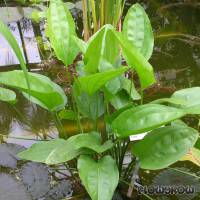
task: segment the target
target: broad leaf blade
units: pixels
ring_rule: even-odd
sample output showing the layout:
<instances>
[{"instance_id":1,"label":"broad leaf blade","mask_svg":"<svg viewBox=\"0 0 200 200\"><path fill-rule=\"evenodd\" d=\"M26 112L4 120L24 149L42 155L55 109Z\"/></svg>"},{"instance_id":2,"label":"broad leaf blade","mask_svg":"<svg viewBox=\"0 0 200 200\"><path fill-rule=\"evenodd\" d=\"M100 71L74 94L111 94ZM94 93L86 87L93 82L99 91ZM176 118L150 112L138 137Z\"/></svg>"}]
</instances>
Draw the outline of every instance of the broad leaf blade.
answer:
<instances>
[{"instance_id":1,"label":"broad leaf blade","mask_svg":"<svg viewBox=\"0 0 200 200\"><path fill-rule=\"evenodd\" d=\"M49 7L47 17L48 31L47 29L49 39L57 57L67 66L70 64L72 64L79 51L79 47L74 37L76 36L75 29L75 25L72 17L70 12L67 7L62 1L63 0L58 0L56 1L52 0Z\"/></svg>"},{"instance_id":2,"label":"broad leaf blade","mask_svg":"<svg viewBox=\"0 0 200 200\"><path fill-rule=\"evenodd\" d=\"M143 7L139 4L134 4L129 10L125 18L123 25L123 32L122 32L126 38L127 38L131 45L135 47L148 61L151 56L153 51L154 41L154 37L150 21Z\"/></svg>"},{"instance_id":3,"label":"broad leaf blade","mask_svg":"<svg viewBox=\"0 0 200 200\"><path fill-rule=\"evenodd\" d=\"M37 162L40 162L48 164L57 164L69 161L82 154L91 154L95 152L100 153L102 153L107 150L111 148L112 148L113 145L111 141L107 141L106 143L102 144L101 143L101 138L99 134L95 132L90 133L80 134L71 137L67 140L59 139L37 143L33 145L28 149L24 151L19 154L19 157L23 159L30 160Z\"/></svg>"},{"instance_id":4,"label":"broad leaf blade","mask_svg":"<svg viewBox=\"0 0 200 200\"><path fill-rule=\"evenodd\" d=\"M117 166L115 162L110 156L106 156L97 162L90 157L88 156L81 156L78 160L78 167L79 175L87 191L92 199L93 200L111 200L113 196L115 190L118 184L119 178L119 174Z\"/></svg>"},{"instance_id":5,"label":"broad leaf blade","mask_svg":"<svg viewBox=\"0 0 200 200\"><path fill-rule=\"evenodd\" d=\"M120 137L126 137L133 134L137 134L152 130L168 123L185 115L186 114L183 110L175 108L157 104L147 104L145 105L139 106L126 110L119 115L118 117L113 120L112 125L113 129L115 130L117 135Z\"/></svg>"},{"instance_id":6,"label":"broad leaf blade","mask_svg":"<svg viewBox=\"0 0 200 200\"><path fill-rule=\"evenodd\" d=\"M25 97L32 101L32 102L36 103L44 108L49 110L50 111L56 111L62 109L63 109L67 102L67 100L66 96L64 92L60 87L45 76L38 74L32 73L28 73L30 85L30 90L27 86L25 76L23 72L19 70L13 70L15 71L5 72L1 72L0 75L0 83L19 90L25 93Z\"/></svg>"},{"instance_id":7,"label":"broad leaf blade","mask_svg":"<svg viewBox=\"0 0 200 200\"><path fill-rule=\"evenodd\" d=\"M132 150L133 154L138 157L139 157L140 161L140 167L144 169L155 170L164 168L174 163L183 157L189 150L189 149L193 147L198 138L198 131L189 127L173 126L167 126L154 130L145 136L144 139L133 145Z\"/></svg>"}]
</instances>

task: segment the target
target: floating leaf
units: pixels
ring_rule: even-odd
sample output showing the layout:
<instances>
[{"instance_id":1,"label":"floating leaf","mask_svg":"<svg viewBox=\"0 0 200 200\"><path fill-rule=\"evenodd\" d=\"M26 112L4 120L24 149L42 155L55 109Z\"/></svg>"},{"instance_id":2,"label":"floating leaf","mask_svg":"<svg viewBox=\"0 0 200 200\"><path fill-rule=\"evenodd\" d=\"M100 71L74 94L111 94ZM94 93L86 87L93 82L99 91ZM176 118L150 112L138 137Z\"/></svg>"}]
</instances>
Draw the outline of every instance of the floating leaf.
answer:
<instances>
[{"instance_id":1,"label":"floating leaf","mask_svg":"<svg viewBox=\"0 0 200 200\"><path fill-rule=\"evenodd\" d=\"M21 175L22 181L33 198L34 199L39 199L39 198L44 196L50 189L50 178L49 174L48 169L45 165L31 162L26 164L22 167L20 174L21 172Z\"/></svg>"},{"instance_id":2,"label":"floating leaf","mask_svg":"<svg viewBox=\"0 0 200 200\"><path fill-rule=\"evenodd\" d=\"M82 155L78 160L78 167L79 175L87 191L92 199L93 200L111 200L113 196L115 190L118 184L119 178L119 174L117 166L114 160L109 156L105 156L97 162L90 157L85 155Z\"/></svg>"},{"instance_id":3,"label":"floating leaf","mask_svg":"<svg viewBox=\"0 0 200 200\"><path fill-rule=\"evenodd\" d=\"M0 198L3 200L30 200L32 199L26 190L26 189L23 184L18 181L10 175L4 174L0 174Z\"/></svg>"},{"instance_id":4,"label":"floating leaf","mask_svg":"<svg viewBox=\"0 0 200 200\"><path fill-rule=\"evenodd\" d=\"M25 97L34 103L38 104L42 107L51 111L56 111L64 108L66 104L67 100L66 96L64 92L61 88L61 87L56 84L47 77L39 74L29 72L28 75L29 75L30 89L27 86L24 74L22 71L18 70L13 70L15 71L4 72L0 72L0 83L6 85L10 87L19 89L20 91L24 92Z\"/></svg>"},{"instance_id":5,"label":"floating leaf","mask_svg":"<svg viewBox=\"0 0 200 200\"><path fill-rule=\"evenodd\" d=\"M150 21L144 9L141 5L137 3L132 6L129 10L125 18L123 25L123 33L130 43L132 45L148 60L151 56L153 51L154 41L154 37Z\"/></svg>"},{"instance_id":6,"label":"floating leaf","mask_svg":"<svg viewBox=\"0 0 200 200\"><path fill-rule=\"evenodd\" d=\"M137 134L152 130L168 123L185 115L184 111L180 109L166 106L157 104L147 104L139 106L126 110L120 114L113 120L112 125L113 128L116 132L117 136L122 137L126 137L133 134Z\"/></svg>"},{"instance_id":7,"label":"floating leaf","mask_svg":"<svg viewBox=\"0 0 200 200\"><path fill-rule=\"evenodd\" d=\"M8 144L4 143L5 144L0 144L0 166L12 168L16 168L17 164L17 160L18 160L17 154L22 151L26 149L22 146L15 144L10 144L12 143Z\"/></svg>"},{"instance_id":8,"label":"floating leaf","mask_svg":"<svg viewBox=\"0 0 200 200\"><path fill-rule=\"evenodd\" d=\"M16 101L16 96L15 92L14 92L11 90L4 88L0 87L0 101L4 101L10 103L15 103Z\"/></svg>"},{"instance_id":9,"label":"floating leaf","mask_svg":"<svg viewBox=\"0 0 200 200\"><path fill-rule=\"evenodd\" d=\"M67 140L59 139L55 139L50 141L37 143L33 145L28 149L27 150L20 153L19 156L20 158L33 161L40 162L48 164L56 164L66 162L76 157L81 154L90 154L95 152L99 153L103 153L105 151L109 149L113 146L112 142L108 140L108 141L103 144L101 144L101 139L99 134L95 132L91 132L93 133L83 134L79 134L71 137Z\"/></svg>"},{"instance_id":10,"label":"floating leaf","mask_svg":"<svg viewBox=\"0 0 200 200\"><path fill-rule=\"evenodd\" d=\"M132 146L132 152L135 156L139 157L140 163L140 167L144 169L155 170L165 168L181 159L194 145L198 138L198 131L189 127L173 126L168 126L156 129L146 135L143 140L138 142Z\"/></svg>"}]
</instances>

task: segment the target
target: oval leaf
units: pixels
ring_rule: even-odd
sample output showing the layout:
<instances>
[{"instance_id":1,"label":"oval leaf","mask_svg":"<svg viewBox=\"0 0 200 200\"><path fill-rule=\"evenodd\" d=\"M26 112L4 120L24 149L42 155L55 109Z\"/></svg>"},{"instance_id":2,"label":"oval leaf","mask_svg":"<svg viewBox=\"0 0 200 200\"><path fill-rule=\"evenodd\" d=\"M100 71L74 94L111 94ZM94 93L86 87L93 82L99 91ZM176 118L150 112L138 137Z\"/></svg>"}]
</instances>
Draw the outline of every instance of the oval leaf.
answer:
<instances>
[{"instance_id":1,"label":"oval leaf","mask_svg":"<svg viewBox=\"0 0 200 200\"><path fill-rule=\"evenodd\" d=\"M72 64L79 51L79 48L77 44L77 40L74 39L74 36L76 36L75 29L75 25L72 17L70 12L67 7L63 2L62 0L51 0L47 16L47 34L50 40L52 48L53 48L57 57L67 66L70 64Z\"/></svg>"},{"instance_id":2,"label":"oval leaf","mask_svg":"<svg viewBox=\"0 0 200 200\"><path fill-rule=\"evenodd\" d=\"M113 196L115 190L118 184L119 178L119 174L117 166L115 162L110 156L106 156L97 162L90 157L85 155L83 156L82 154L78 160L78 167L79 175L87 191L92 199L93 200L111 200Z\"/></svg>"},{"instance_id":3,"label":"oval leaf","mask_svg":"<svg viewBox=\"0 0 200 200\"><path fill-rule=\"evenodd\" d=\"M152 130L168 123L185 115L185 112L180 109L175 108L157 104L146 104L129 109L121 113L118 117L113 120L112 125L113 128L116 132L118 137L126 137L133 134L137 134Z\"/></svg>"},{"instance_id":4,"label":"oval leaf","mask_svg":"<svg viewBox=\"0 0 200 200\"><path fill-rule=\"evenodd\" d=\"M99 153L103 153L105 151L109 149L113 146L112 142L110 141L109 140L102 145L101 142L101 138L99 134L95 132L91 132L93 133L83 134L79 134L75 136L70 137L68 140L58 139L37 143L33 145L28 149L27 150L20 153L19 156L20 158L48 164L56 164L65 162L70 160L76 157L81 154L90 154L95 152Z\"/></svg>"},{"instance_id":5,"label":"oval leaf","mask_svg":"<svg viewBox=\"0 0 200 200\"><path fill-rule=\"evenodd\" d=\"M164 168L174 163L183 157L194 145L198 138L198 131L189 127L173 126L167 126L152 131L145 136L144 139L133 145L132 151L135 156L139 157L140 161L140 167L144 169L155 170Z\"/></svg>"},{"instance_id":6,"label":"oval leaf","mask_svg":"<svg viewBox=\"0 0 200 200\"><path fill-rule=\"evenodd\" d=\"M4 101L10 103L15 103L16 101L16 96L15 92L14 92L11 90L5 88L1 88L0 86L0 101Z\"/></svg>"},{"instance_id":7,"label":"oval leaf","mask_svg":"<svg viewBox=\"0 0 200 200\"><path fill-rule=\"evenodd\" d=\"M23 72L19 70L14 70L16 71L2 72L0 74L0 83L8 86L14 88L16 88L25 93L25 97L27 98L34 103L35 103L50 111L56 111L64 108L67 102L67 99L65 94L63 90L56 84L48 78L45 76L38 74L28 72L29 77L30 89L27 86L24 73Z\"/></svg>"},{"instance_id":8,"label":"oval leaf","mask_svg":"<svg viewBox=\"0 0 200 200\"><path fill-rule=\"evenodd\" d=\"M143 7L139 4L134 4L129 10L125 18L123 25L123 32L122 32L126 38L127 38L131 45L135 47L147 60L151 57L153 51L154 41L154 37L150 21Z\"/></svg>"}]
</instances>

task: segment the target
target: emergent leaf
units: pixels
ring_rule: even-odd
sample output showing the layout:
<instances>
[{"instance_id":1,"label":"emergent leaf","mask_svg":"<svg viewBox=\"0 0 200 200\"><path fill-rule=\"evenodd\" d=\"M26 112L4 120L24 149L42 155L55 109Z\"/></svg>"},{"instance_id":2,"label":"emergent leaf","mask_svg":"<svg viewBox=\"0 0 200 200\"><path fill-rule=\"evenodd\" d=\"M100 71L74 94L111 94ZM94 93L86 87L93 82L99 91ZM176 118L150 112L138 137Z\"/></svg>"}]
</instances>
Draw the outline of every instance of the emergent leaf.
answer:
<instances>
[{"instance_id":1,"label":"emergent leaf","mask_svg":"<svg viewBox=\"0 0 200 200\"><path fill-rule=\"evenodd\" d=\"M139 106L126 110L119 115L118 117L113 120L112 125L113 128L116 132L117 136L122 137L126 137L133 134L137 134L152 130L168 123L185 115L184 111L180 109L166 106L157 104L145 104L147 105L143 105Z\"/></svg>"},{"instance_id":2,"label":"emergent leaf","mask_svg":"<svg viewBox=\"0 0 200 200\"><path fill-rule=\"evenodd\" d=\"M153 51L154 41L154 37L150 21L144 9L141 5L137 3L132 6L129 10L125 18L123 25L123 32L122 32L126 38L127 38L131 45L135 47L148 61L151 56Z\"/></svg>"},{"instance_id":3,"label":"emergent leaf","mask_svg":"<svg viewBox=\"0 0 200 200\"><path fill-rule=\"evenodd\" d=\"M93 200L111 200L113 196L115 190L118 184L119 178L119 174L117 166L115 162L110 156L106 156L101 159L97 162L90 157L91 156L82 155L78 160L78 167L79 175L87 191L92 199Z\"/></svg>"},{"instance_id":4,"label":"emergent leaf","mask_svg":"<svg viewBox=\"0 0 200 200\"><path fill-rule=\"evenodd\" d=\"M155 170L164 168L174 163L180 159L187 154L190 149L194 145L198 138L198 131L189 127L173 126L167 126L152 131L145 136L144 139L133 145L132 151L135 156L139 157L140 161L140 167L144 169Z\"/></svg>"}]
</instances>

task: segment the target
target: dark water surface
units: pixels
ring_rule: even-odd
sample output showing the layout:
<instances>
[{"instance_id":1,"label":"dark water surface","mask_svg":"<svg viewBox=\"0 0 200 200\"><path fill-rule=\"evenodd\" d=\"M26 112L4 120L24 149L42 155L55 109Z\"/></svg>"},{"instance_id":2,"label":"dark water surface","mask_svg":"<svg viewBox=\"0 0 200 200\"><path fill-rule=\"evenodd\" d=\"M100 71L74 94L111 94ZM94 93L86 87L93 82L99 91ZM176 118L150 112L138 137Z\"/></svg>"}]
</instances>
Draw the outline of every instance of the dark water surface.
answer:
<instances>
[{"instance_id":1,"label":"dark water surface","mask_svg":"<svg viewBox=\"0 0 200 200\"><path fill-rule=\"evenodd\" d=\"M134 3L139 2L144 6L151 20L155 35L155 46L153 55L150 61L155 70L158 81L157 85L147 92L145 94L147 101L158 97L169 97L173 91L178 89L195 86L200 86L200 5L199 1L168 1L159 0L133 1L129 0L126 4L125 11ZM0 102L0 135L9 135L8 142L13 142L27 146L30 146L35 140L27 140L13 139L16 137L21 138L36 139L38 138L37 134L45 135L50 133L51 135L55 136L57 132L52 121L52 117L48 112L37 106L31 104L20 95L18 95L18 102L15 107ZM157 173L149 173L149 171L141 171L142 180L143 184L152 184L153 178ZM200 170L191 163L183 162L179 162L178 166L200 174ZM176 173L176 180L184 181L196 185L200 188L198 181L189 179ZM173 181L173 173L164 170L161 179L163 179L163 183L167 181ZM68 123L64 125L67 130L71 130L75 129L72 123ZM80 13L73 11L76 13L79 26L79 31L82 27L80 20ZM179 197L178 199L189 199L193 198L188 196L186 197ZM159 197L159 199L169 199L165 197ZM200 199L200 197L196 197L195 199ZM169 177L165 175L169 173ZM51 75L55 78L57 76ZM143 196L141 199L145 199Z\"/></svg>"}]
</instances>

